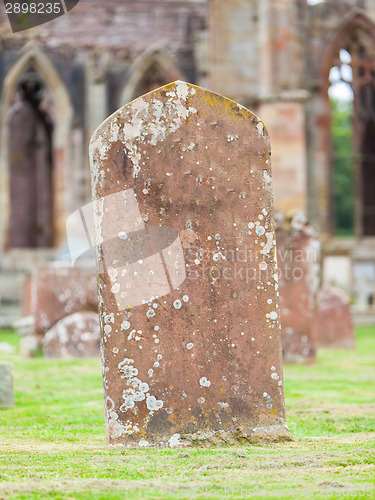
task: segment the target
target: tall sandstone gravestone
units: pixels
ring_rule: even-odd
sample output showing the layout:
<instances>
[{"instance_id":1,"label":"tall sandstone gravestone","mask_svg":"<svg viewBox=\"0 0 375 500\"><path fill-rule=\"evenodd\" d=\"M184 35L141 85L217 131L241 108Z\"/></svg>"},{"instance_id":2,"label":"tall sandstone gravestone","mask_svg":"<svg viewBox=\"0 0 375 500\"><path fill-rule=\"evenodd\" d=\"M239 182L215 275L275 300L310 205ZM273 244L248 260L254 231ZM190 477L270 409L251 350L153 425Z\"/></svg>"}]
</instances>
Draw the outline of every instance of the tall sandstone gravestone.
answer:
<instances>
[{"instance_id":1,"label":"tall sandstone gravestone","mask_svg":"<svg viewBox=\"0 0 375 500\"><path fill-rule=\"evenodd\" d=\"M110 444L130 446L175 446L203 442L215 443L247 440L251 441L290 439L285 420L274 230L269 138L263 123L247 109L221 96L179 80L132 101L103 122L92 138L90 152L92 169L99 284L99 294L107 436Z\"/></svg>"}]
</instances>

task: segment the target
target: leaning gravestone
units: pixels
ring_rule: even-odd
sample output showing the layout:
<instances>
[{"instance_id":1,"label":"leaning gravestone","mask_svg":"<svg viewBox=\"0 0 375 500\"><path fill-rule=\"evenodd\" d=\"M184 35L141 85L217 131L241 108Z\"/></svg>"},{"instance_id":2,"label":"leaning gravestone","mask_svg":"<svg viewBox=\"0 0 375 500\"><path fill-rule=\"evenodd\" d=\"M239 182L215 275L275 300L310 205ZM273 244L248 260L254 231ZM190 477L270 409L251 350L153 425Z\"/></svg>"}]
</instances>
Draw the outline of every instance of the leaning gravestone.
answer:
<instances>
[{"instance_id":1,"label":"leaning gravestone","mask_svg":"<svg viewBox=\"0 0 375 500\"><path fill-rule=\"evenodd\" d=\"M0 408L13 407L14 405L13 380L13 369L12 364L0 361Z\"/></svg>"},{"instance_id":2,"label":"leaning gravestone","mask_svg":"<svg viewBox=\"0 0 375 500\"><path fill-rule=\"evenodd\" d=\"M107 437L110 444L130 446L175 446L197 442L222 442L290 439L285 422L275 248L269 138L263 123L247 109L221 96L183 82L175 82L137 99L120 109L100 126L91 140L91 156L97 251Z\"/></svg>"}]
</instances>

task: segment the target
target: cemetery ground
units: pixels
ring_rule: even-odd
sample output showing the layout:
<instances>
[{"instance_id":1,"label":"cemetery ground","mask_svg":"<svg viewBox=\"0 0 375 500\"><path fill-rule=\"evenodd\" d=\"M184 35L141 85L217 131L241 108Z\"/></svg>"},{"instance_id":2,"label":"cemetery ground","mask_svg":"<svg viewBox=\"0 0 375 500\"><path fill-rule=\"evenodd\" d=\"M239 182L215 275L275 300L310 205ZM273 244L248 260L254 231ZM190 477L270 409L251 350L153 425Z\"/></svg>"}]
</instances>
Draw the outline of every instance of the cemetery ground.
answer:
<instances>
[{"instance_id":1,"label":"cemetery ground","mask_svg":"<svg viewBox=\"0 0 375 500\"><path fill-rule=\"evenodd\" d=\"M227 497L241 497L237 489L259 491L253 498L292 498L314 497L325 498L375 498L374 476L375 420L375 327L356 327L357 350L319 350L317 363L310 365L288 365L284 367L287 422L293 435L293 441L275 444L246 444L210 448L170 449L139 449L107 448L105 442L100 359L50 360L39 357L32 359L21 358L18 352L18 337L12 332L0 331L0 342L8 342L16 347L16 354L1 355L3 359L14 363L16 407L0 411L0 499L102 499L187 498L182 489L201 488L195 498L223 498L226 489Z\"/></svg>"}]
</instances>

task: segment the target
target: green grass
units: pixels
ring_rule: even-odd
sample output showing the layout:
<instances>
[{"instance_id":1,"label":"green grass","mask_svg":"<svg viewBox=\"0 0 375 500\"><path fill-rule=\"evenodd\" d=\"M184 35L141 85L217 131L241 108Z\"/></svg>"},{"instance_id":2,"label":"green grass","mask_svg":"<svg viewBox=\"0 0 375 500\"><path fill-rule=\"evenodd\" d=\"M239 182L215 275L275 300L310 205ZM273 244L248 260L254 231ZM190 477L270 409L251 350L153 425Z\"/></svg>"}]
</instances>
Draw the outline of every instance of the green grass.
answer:
<instances>
[{"instance_id":1,"label":"green grass","mask_svg":"<svg viewBox=\"0 0 375 500\"><path fill-rule=\"evenodd\" d=\"M25 359L18 354L18 338L11 332L0 331L0 342L9 342L17 348L16 354L1 356L14 364L16 407L0 411L0 499L102 499L111 500L161 498L241 498L239 488L243 487L242 498L301 498L312 496L318 498L375 498L374 475L375 421L375 327L360 327L356 331L357 350L322 350L318 352L318 363L309 366L291 365L284 367L287 414L287 421L293 436L293 442L279 444L230 446L217 448L165 449L132 449L106 448L105 442L100 360L55 361L41 358ZM188 490L184 496L183 488L200 488L195 496ZM361 496L365 488L373 489ZM293 488L288 492L276 491Z\"/></svg>"}]
</instances>

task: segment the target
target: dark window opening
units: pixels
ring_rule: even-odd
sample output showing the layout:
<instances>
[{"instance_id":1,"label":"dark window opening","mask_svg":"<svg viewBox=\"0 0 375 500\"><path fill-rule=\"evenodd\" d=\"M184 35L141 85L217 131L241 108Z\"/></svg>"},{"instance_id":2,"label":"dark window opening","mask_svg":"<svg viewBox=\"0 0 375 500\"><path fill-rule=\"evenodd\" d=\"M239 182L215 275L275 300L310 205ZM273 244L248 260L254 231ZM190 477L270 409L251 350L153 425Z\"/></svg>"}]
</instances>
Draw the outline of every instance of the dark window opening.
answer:
<instances>
[{"instance_id":1,"label":"dark window opening","mask_svg":"<svg viewBox=\"0 0 375 500\"><path fill-rule=\"evenodd\" d=\"M375 122L370 120L365 129L362 146L362 159L361 163L362 171L362 205L363 227L363 236L375 236Z\"/></svg>"},{"instance_id":2,"label":"dark window opening","mask_svg":"<svg viewBox=\"0 0 375 500\"><path fill-rule=\"evenodd\" d=\"M13 248L25 248L48 247L53 246L53 199L52 195L53 155L52 139L54 110L51 97L45 84L32 67L18 80L7 117L8 135L8 157L10 200L10 213L8 247Z\"/></svg>"}]
</instances>

